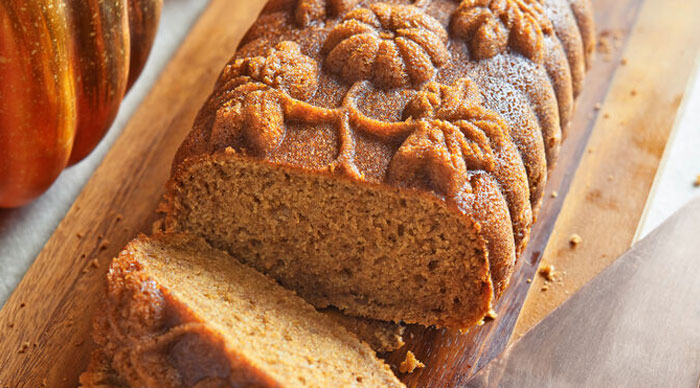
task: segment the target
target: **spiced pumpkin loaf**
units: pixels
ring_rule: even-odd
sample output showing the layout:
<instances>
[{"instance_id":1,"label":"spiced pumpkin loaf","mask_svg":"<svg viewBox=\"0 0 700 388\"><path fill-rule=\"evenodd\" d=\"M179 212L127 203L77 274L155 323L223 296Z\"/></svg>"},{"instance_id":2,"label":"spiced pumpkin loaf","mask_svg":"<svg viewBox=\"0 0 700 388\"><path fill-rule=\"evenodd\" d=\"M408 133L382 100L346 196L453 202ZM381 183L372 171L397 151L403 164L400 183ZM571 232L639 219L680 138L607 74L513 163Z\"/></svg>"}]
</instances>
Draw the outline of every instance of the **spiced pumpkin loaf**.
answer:
<instances>
[{"instance_id":1,"label":"spiced pumpkin loaf","mask_svg":"<svg viewBox=\"0 0 700 388\"><path fill-rule=\"evenodd\" d=\"M386 364L376 358L374 351L331 318L318 312L294 293L281 287L273 280L211 247L201 239L192 236L160 234L150 238L143 235L132 241L111 264L108 274L108 289L105 303L95 323L94 339L99 346L87 370L81 377L81 384L86 388L109 387L155 388L190 387L403 387Z\"/></svg>"},{"instance_id":2,"label":"spiced pumpkin loaf","mask_svg":"<svg viewBox=\"0 0 700 388\"><path fill-rule=\"evenodd\" d=\"M243 39L235 55L226 66L176 156L164 203L167 230L192 232L279 281L317 307L335 306L348 314L384 320L466 329L483 318L508 284L517 257L523 252L542 200L548 171L554 165L593 46L590 0L271 0Z\"/></svg>"}]
</instances>

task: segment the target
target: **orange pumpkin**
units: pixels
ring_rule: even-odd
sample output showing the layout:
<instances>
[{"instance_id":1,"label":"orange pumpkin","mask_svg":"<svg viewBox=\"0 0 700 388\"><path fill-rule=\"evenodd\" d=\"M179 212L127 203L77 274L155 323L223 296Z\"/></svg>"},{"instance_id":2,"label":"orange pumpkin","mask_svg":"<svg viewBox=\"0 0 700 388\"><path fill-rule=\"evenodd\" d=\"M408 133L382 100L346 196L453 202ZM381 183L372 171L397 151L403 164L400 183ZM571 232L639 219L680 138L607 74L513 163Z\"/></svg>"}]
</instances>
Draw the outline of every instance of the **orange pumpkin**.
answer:
<instances>
[{"instance_id":1,"label":"orange pumpkin","mask_svg":"<svg viewBox=\"0 0 700 388\"><path fill-rule=\"evenodd\" d=\"M0 207L14 207L23 205L43 193L67 165L80 161L94 149L114 120L123 96L142 70L154 39L163 0L35 0L1 0L0 5Z\"/></svg>"}]
</instances>

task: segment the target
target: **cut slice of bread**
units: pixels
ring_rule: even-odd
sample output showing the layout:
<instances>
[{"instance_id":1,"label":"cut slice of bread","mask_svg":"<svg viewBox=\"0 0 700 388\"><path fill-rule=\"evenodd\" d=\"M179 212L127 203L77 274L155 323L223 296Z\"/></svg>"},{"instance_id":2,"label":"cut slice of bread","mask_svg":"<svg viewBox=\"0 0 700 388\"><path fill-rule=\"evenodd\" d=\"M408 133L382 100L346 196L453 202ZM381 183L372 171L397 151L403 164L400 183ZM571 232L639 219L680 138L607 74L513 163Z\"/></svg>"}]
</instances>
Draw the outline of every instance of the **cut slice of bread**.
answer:
<instances>
[{"instance_id":1,"label":"cut slice of bread","mask_svg":"<svg viewBox=\"0 0 700 388\"><path fill-rule=\"evenodd\" d=\"M216 387L243 386L266 387L403 387L387 365L378 359L372 349L330 318L320 313L296 295L260 273L240 263L226 254L210 247L205 241L183 234L159 234L153 237L140 236L129 244L113 262L108 273L108 289L104 307L96 319L94 337L101 348L93 359L92 368L82 375L81 382L86 387L110 387L111 381L132 387Z\"/></svg>"}]
</instances>

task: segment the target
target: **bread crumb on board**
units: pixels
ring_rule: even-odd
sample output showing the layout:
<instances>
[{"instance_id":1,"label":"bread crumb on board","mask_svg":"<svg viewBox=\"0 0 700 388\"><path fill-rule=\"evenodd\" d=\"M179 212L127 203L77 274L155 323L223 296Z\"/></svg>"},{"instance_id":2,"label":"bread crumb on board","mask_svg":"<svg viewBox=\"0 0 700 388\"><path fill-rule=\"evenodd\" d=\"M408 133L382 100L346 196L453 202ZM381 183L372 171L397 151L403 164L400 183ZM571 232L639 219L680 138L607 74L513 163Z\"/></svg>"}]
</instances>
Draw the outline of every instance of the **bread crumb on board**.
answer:
<instances>
[{"instance_id":1,"label":"bread crumb on board","mask_svg":"<svg viewBox=\"0 0 700 388\"><path fill-rule=\"evenodd\" d=\"M497 318L498 316L497 312L491 308L487 313L485 317L492 320Z\"/></svg>"},{"instance_id":2,"label":"bread crumb on board","mask_svg":"<svg viewBox=\"0 0 700 388\"><path fill-rule=\"evenodd\" d=\"M623 42L625 35L624 31L620 30L605 30L599 33L598 38L597 51L602 54L605 61L611 61L614 52L622 47ZM624 57L621 61L621 65L625 65L629 62Z\"/></svg>"},{"instance_id":3,"label":"bread crumb on board","mask_svg":"<svg viewBox=\"0 0 700 388\"><path fill-rule=\"evenodd\" d=\"M29 342L26 341L20 345L18 352L19 354L23 354L26 353L30 345Z\"/></svg>"},{"instance_id":4,"label":"bread crumb on board","mask_svg":"<svg viewBox=\"0 0 700 388\"><path fill-rule=\"evenodd\" d=\"M555 280L556 276L555 267L550 264L548 265L543 266L539 269L539 273L545 280L550 282Z\"/></svg>"},{"instance_id":5,"label":"bread crumb on board","mask_svg":"<svg viewBox=\"0 0 700 388\"><path fill-rule=\"evenodd\" d=\"M546 291L548 290L557 284L563 285L563 280L566 273L565 271L556 271L554 265L550 264L542 264L538 270L538 274L544 279L544 283L541 287L541 291ZM528 278L528 282L532 281Z\"/></svg>"},{"instance_id":6,"label":"bread crumb on board","mask_svg":"<svg viewBox=\"0 0 700 388\"><path fill-rule=\"evenodd\" d=\"M83 268L82 273L85 274L89 272L92 268L99 268L99 260L96 258L95 258L91 260L88 265Z\"/></svg>"},{"instance_id":7,"label":"bread crumb on board","mask_svg":"<svg viewBox=\"0 0 700 388\"><path fill-rule=\"evenodd\" d=\"M558 193L557 191L553 191L551 194L552 199L553 198L557 198L559 194Z\"/></svg>"},{"instance_id":8,"label":"bread crumb on board","mask_svg":"<svg viewBox=\"0 0 700 388\"><path fill-rule=\"evenodd\" d=\"M425 364L418 360L413 353L409 350L407 351L405 360L400 363L399 368L400 373L411 373L417 369L425 367Z\"/></svg>"},{"instance_id":9,"label":"bread crumb on board","mask_svg":"<svg viewBox=\"0 0 700 388\"><path fill-rule=\"evenodd\" d=\"M98 248L100 251L108 249L110 242L108 239L103 239L105 240L102 240L98 247Z\"/></svg>"},{"instance_id":10,"label":"bread crumb on board","mask_svg":"<svg viewBox=\"0 0 700 388\"><path fill-rule=\"evenodd\" d=\"M571 235L569 239L569 242L572 248L574 248L576 247L583 242L581 236L575 233Z\"/></svg>"}]
</instances>

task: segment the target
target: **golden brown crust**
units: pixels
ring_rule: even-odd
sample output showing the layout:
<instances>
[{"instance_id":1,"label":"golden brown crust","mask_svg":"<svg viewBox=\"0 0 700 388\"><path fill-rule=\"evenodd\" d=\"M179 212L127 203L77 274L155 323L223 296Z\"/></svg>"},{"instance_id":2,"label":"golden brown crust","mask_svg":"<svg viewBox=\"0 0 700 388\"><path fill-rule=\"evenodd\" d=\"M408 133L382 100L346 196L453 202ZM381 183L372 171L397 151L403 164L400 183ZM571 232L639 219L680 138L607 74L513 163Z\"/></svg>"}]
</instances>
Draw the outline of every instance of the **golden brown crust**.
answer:
<instances>
[{"instance_id":1,"label":"golden brown crust","mask_svg":"<svg viewBox=\"0 0 700 388\"><path fill-rule=\"evenodd\" d=\"M294 14L295 22L301 27L306 27L315 22L320 22L324 20L329 16L334 17L346 13L360 1L358 0L298 0Z\"/></svg>"},{"instance_id":2,"label":"golden brown crust","mask_svg":"<svg viewBox=\"0 0 700 388\"><path fill-rule=\"evenodd\" d=\"M487 59L504 52L508 47L536 63L542 63L546 54L545 35L550 34L552 30L552 26L538 0L503 1L499 0L463 0L452 17L451 25L453 33L456 37L467 40L472 57L479 60Z\"/></svg>"},{"instance_id":3,"label":"golden brown crust","mask_svg":"<svg viewBox=\"0 0 700 388\"><path fill-rule=\"evenodd\" d=\"M186 160L232 148L237 156L300 169L310 174L329 174L361 184L376 184L422 190L454 203L472 223L484 226L492 279L497 296L506 287L515 259L524 249L543 196L547 170L555 164L563 132L573 110L573 98L580 86L591 40L587 35L592 23L588 0L399 0L390 2L342 0L270 0L262 15L245 36L236 55L224 69L213 92L197 118L192 131L178 151L173 167L173 182ZM177 193L169 192L171 203Z\"/></svg>"},{"instance_id":4,"label":"golden brown crust","mask_svg":"<svg viewBox=\"0 0 700 388\"><path fill-rule=\"evenodd\" d=\"M497 299L508 285L516 259L515 251L513 250L514 240L512 229L502 223L503 218L509 219L507 205L497 186L491 177L483 173L476 173L470 176L471 183L475 188L474 192L479 193L470 197L461 205L473 210L479 220L482 220L478 227L485 231L488 230L487 249L489 256L489 271L493 284L493 293ZM482 313L485 315L491 307Z\"/></svg>"},{"instance_id":5,"label":"golden brown crust","mask_svg":"<svg viewBox=\"0 0 700 388\"><path fill-rule=\"evenodd\" d=\"M502 117L484 107L480 92L473 81L459 78L453 85L447 86L432 82L427 84L409 101L404 110L404 116L420 120L421 126L406 139L392 159L387 172L388 181L399 186L408 184L419 173L418 168L429 171L434 182L452 187L441 187L438 191L453 196L466 182L459 180L468 178L467 165L492 174L498 184L508 205L515 238L516 252L520 253L527 243L532 217L526 171L515 146L508 135L508 125ZM456 142L460 144L465 162L464 171L453 177L440 179L439 174L450 175L454 153L449 147Z\"/></svg>"},{"instance_id":6,"label":"golden brown crust","mask_svg":"<svg viewBox=\"0 0 700 388\"><path fill-rule=\"evenodd\" d=\"M567 56L573 91L573 96L578 96L582 89L585 72L585 55L581 35L576 23L571 7L567 0L563 1L557 0L544 0L544 7L549 17L552 22L556 37L559 41Z\"/></svg>"},{"instance_id":7,"label":"golden brown crust","mask_svg":"<svg viewBox=\"0 0 700 388\"><path fill-rule=\"evenodd\" d=\"M375 3L366 8L358 8L345 15L342 22L335 26L327 36L321 50L326 56L324 61L329 71L340 76L343 81L351 83L363 80L371 80L380 88L387 89L420 84L433 78L438 69L446 64L451 58L446 46L449 37L444 28L437 20L415 7L390 5L386 3Z\"/></svg>"},{"instance_id":8,"label":"golden brown crust","mask_svg":"<svg viewBox=\"0 0 700 388\"><path fill-rule=\"evenodd\" d=\"M500 114L509 123L510 131L510 136L518 150L523 162L528 178L530 201L534 220L544 195L547 173L547 168L544 145L536 115L530 105L528 96L513 85L503 82L501 79L485 74L475 79L482 87L486 106Z\"/></svg>"},{"instance_id":9,"label":"golden brown crust","mask_svg":"<svg viewBox=\"0 0 700 388\"><path fill-rule=\"evenodd\" d=\"M112 367L111 362L111 358L107 355L103 349L99 348L92 352L87 368L79 377L80 388L130 388L126 382L121 379L116 371Z\"/></svg>"},{"instance_id":10,"label":"golden brown crust","mask_svg":"<svg viewBox=\"0 0 700 388\"><path fill-rule=\"evenodd\" d=\"M558 38L554 36L549 36L545 39L547 50L547 54L544 65L547 70L547 73L552 83L555 94L557 99L559 111L560 124L562 131L564 136L568 127L571 116L573 112L574 100L572 78L569 63L567 60L566 53L562 47Z\"/></svg>"},{"instance_id":11,"label":"golden brown crust","mask_svg":"<svg viewBox=\"0 0 700 388\"><path fill-rule=\"evenodd\" d=\"M596 40L594 17L592 4L590 0L569 0L574 17L575 17L582 41L585 58L585 64L587 70L591 68L595 52Z\"/></svg>"}]
</instances>

